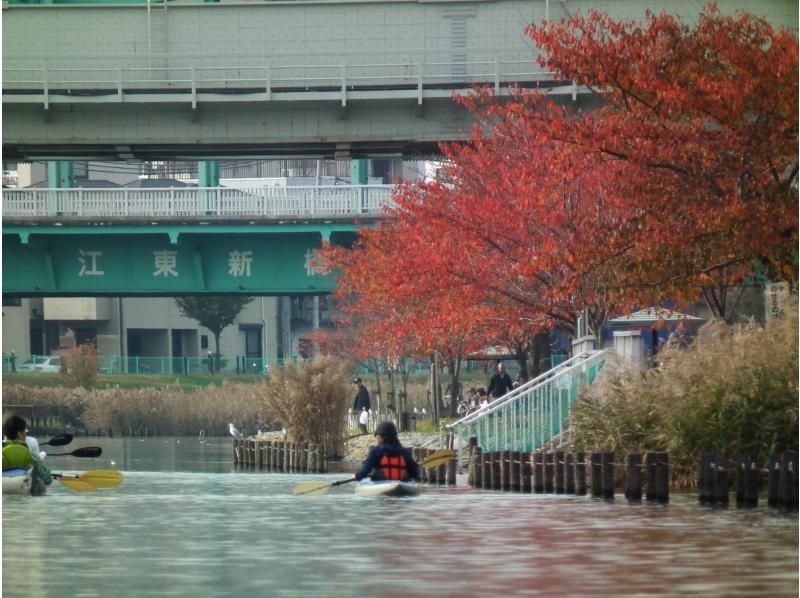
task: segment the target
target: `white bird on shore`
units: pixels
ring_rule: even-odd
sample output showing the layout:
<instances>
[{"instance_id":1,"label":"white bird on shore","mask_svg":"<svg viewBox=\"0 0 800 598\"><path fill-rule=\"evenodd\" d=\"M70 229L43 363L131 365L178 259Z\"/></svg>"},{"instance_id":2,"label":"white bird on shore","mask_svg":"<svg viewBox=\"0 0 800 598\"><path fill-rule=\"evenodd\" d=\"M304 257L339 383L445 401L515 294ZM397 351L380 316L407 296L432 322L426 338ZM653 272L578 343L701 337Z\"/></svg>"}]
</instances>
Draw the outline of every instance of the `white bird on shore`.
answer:
<instances>
[{"instance_id":1,"label":"white bird on shore","mask_svg":"<svg viewBox=\"0 0 800 598\"><path fill-rule=\"evenodd\" d=\"M239 438L243 436L241 432L237 429L235 427L233 423L229 423L229 429L230 433L233 437L237 437Z\"/></svg>"}]
</instances>

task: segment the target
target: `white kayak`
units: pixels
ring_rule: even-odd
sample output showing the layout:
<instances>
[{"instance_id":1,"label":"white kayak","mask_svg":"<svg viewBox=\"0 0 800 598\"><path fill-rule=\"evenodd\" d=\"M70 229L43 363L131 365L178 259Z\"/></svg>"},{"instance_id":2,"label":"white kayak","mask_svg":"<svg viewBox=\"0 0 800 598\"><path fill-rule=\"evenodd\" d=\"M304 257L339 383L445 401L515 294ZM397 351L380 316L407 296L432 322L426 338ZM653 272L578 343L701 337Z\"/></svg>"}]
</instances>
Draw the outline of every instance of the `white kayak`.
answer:
<instances>
[{"instance_id":1,"label":"white kayak","mask_svg":"<svg viewBox=\"0 0 800 598\"><path fill-rule=\"evenodd\" d=\"M415 482L394 481L390 480L382 481L365 481L360 482L355 488L355 493L361 496L366 496L370 497L377 496L413 496L418 495L420 491L418 486Z\"/></svg>"},{"instance_id":2,"label":"white kayak","mask_svg":"<svg viewBox=\"0 0 800 598\"><path fill-rule=\"evenodd\" d=\"M32 468L27 469L15 468L16 469L5 470L2 472L3 486L3 494L30 494L32 482Z\"/></svg>"}]
</instances>

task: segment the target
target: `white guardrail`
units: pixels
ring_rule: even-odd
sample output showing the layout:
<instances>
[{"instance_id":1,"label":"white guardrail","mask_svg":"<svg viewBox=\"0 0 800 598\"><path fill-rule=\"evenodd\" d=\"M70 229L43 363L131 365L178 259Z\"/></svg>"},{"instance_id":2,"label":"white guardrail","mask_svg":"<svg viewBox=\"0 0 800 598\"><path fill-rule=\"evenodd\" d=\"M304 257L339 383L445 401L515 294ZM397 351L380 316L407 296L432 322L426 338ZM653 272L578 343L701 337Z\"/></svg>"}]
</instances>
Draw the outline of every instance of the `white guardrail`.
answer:
<instances>
[{"instance_id":1,"label":"white guardrail","mask_svg":"<svg viewBox=\"0 0 800 598\"><path fill-rule=\"evenodd\" d=\"M32 93L41 101L99 102L171 101L187 95L194 104L199 99L206 101L254 101L318 99L321 93L346 103L347 98L392 96L415 97L421 102L423 96L450 94L456 89L467 89L474 85L490 85L497 92L515 85L540 86L554 93L580 94L578 87L555 79L550 72L541 70L535 60L502 60L442 61L372 64L263 64L270 59L246 57L217 57L231 62L230 66L202 66L208 57L154 55L129 57L93 57L91 67L80 67L81 57L68 60L63 56L49 58L3 57L3 103L30 102ZM98 62L109 66L98 67Z\"/></svg>"},{"instance_id":2,"label":"white guardrail","mask_svg":"<svg viewBox=\"0 0 800 598\"><path fill-rule=\"evenodd\" d=\"M165 218L198 217L270 217L324 217L381 216L386 206L391 206L393 185L349 185L341 186L265 187L245 190L224 187L206 188L189 187L150 189L125 188L87 189L80 188L60 189L4 189L2 195L2 214L4 218L57 217L126 217Z\"/></svg>"}]
</instances>

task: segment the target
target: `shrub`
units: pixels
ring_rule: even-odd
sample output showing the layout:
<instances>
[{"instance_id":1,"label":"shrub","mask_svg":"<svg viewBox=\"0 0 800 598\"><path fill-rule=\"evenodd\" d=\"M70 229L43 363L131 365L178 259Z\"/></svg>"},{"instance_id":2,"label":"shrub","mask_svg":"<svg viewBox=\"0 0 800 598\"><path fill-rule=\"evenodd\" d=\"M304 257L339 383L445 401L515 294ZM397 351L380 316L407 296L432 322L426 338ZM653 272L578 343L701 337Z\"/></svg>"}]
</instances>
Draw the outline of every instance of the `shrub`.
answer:
<instances>
[{"instance_id":1,"label":"shrub","mask_svg":"<svg viewBox=\"0 0 800 598\"><path fill-rule=\"evenodd\" d=\"M342 456L344 451L345 418L349 402L348 363L333 357L319 356L310 361L296 365L288 365L285 369L273 371L270 379L263 386L264 411L274 414L285 428L288 440L292 442L306 441L325 445L327 454L331 456Z\"/></svg>"},{"instance_id":2,"label":"shrub","mask_svg":"<svg viewBox=\"0 0 800 598\"><path fill-rule=\"evenodd\" d=\"M687 349L666 349L662 357L662 367L642 372L618 361L608 361L598 382L585 390L573 411L571 433L573 448L580 450L608 450L621 454L666 449L677 470L683 467L688 481L701 452L712 452L735 458L740 454L751 454L764 460L772 451L798 449L798 319L796 305L787 308L784 318L772 320L763 328L752 322L731 327L720 321L713 321L704 326L694 344Z\"/></svg>"},{"instance_id":3,"label":"shrub","mask_svg":"<svg viewBox=\"0 0 800 598\"><path fill-rule=\"evenodd\" d=\"M74 387L90 388L96 382L98 373L98 366L96 349L92 343L84 343L67 351L61 358L61 367L59 373L60 380L65 386Z\"/></svg>"}]
</instances>

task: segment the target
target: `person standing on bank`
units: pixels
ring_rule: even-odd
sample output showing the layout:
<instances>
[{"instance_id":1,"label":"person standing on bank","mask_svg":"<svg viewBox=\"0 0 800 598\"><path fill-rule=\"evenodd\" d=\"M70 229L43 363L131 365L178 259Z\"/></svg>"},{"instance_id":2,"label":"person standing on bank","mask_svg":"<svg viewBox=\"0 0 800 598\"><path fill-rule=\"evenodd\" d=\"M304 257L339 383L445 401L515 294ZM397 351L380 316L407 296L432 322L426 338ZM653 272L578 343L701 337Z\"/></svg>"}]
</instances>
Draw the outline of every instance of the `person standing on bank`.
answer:
<instances>
[{"instance_id":1,"label":"person standing on bank","mask_svg":"<svg viewBox=\"0 0 800 598\"><path fill-rule=\"evenodd\" d=\"M498 398L512 390L513 386L512 380L506 371L503 363L499 362L497 366L497 370L490 380L487 390L487 393L490 398Z\"/></svg>"},{"instance_id":2,"label":"person standing on bank","mask_svg":"<svg viewBox=\"0 0 800 598\"><path fill-rule=\"evenodd\" d=\"M401 445L396 427L391 421L384 421L377 426L375 432L375 445L370 448L367 457L359 471L354 474L353 479L358 481L370 476L373 481L392 480L406 481L419 479L419 467L409 450Z\"/></svg>"},{"instance_id":3,"label":"person standing on bank","mask_svg":"<svg viewBox=\"0 0 800 598\"><path fill-rule=\"evenodd\" d=\"M358 390L354 402L353 409L354 413L359 414L361 413L363 409L370 411L371 407L369 394L360 377L356 377L353 382L358 385Z\"/></svg>"}]
</instances>

